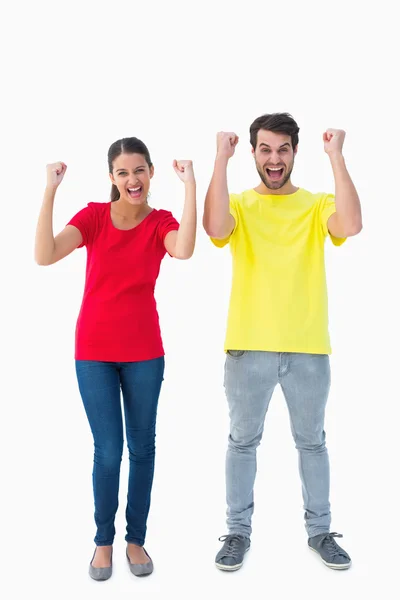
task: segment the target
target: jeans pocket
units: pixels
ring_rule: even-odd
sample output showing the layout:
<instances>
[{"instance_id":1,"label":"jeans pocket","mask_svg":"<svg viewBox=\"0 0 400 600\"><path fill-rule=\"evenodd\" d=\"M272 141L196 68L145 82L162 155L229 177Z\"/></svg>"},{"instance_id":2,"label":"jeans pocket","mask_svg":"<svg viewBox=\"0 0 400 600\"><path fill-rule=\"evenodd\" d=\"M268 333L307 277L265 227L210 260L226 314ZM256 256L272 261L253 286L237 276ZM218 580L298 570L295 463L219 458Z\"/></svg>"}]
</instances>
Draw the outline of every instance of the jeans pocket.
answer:
<instances>
[{"instance_id":1,"label":"jeans pocket","mask_svg":"<svg viewBox=\"0 0 400 600\"><path fill-rule=\"evenodd\" d=\"M241 358L245 353L245 351L243 350L227 350L227 354L232 358L237 359Z\"/></svg>"}]
</instances>

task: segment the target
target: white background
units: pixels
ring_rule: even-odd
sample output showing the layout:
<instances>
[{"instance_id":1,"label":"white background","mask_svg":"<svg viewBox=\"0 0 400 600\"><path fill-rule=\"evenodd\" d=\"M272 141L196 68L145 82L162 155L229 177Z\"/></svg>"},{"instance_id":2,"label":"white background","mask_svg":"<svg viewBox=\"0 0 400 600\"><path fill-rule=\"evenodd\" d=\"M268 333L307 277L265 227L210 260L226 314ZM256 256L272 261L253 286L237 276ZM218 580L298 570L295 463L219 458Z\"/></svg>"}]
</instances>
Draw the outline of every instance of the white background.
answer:
<instances>
[{"instance_id":1,"label":"white background","mask_svg":"<svg viewBox=\"0 0 400 600\"><path fill-rule=\"evenodd\" d=\"M399 98L395 89L398 70L394 2L244 2L140 2L14 2L1 10L2 93L1 124L2 181L1 258L2 415L1 420L1 597L88 598L173 597L180 598L261 596L268 598L348 598L369 592L396 598L399 528L398 451L398 228ZM239 192L259 183L250 152L247 128L256 116L271 111L289 111L300 124L300 144L292 183L314 191L334 191L329 161L323 151L322 134L327 126L346 129L345 158L363 203L364 231L339 249L327 243L333 381L326 422L332 472L332 530L345 534L341 542L354 559L349 572L330 572L307 547L296 455L283 398L278 389L271 404L259 457L252 549L239 573L219 573L213 563L225 525L224 468L228 418L222 384L224 355L222 351L230 286L230 251L213 248L201 227L202 205L214 161L216 131L235 130L241 140L229 169L229 190ZM159 407L156 473L146 546L155 563L154 575L141 581L131 575L125 560L124 519L128 458L124 455L112 580L102 584L91 581L86 571L93 552L94 531L91 482L92 440L75 381L73 357L74 328L84 285L85 250L80 250L55 266L40 269L33 261L34 234L45 183L45 164L62 159L69 170L56 198L55 227L57 231L88 201L108 201L109 187L106 158L108 148L117 138L135 135L145 140L157 170L152 185L152 205L182 215L183 187L170 166L174 158L193 158L198 185L199 230L195 255L188 263L165 258L156 291L167 356L166 376Z\"/></svg>"}]
</instances>

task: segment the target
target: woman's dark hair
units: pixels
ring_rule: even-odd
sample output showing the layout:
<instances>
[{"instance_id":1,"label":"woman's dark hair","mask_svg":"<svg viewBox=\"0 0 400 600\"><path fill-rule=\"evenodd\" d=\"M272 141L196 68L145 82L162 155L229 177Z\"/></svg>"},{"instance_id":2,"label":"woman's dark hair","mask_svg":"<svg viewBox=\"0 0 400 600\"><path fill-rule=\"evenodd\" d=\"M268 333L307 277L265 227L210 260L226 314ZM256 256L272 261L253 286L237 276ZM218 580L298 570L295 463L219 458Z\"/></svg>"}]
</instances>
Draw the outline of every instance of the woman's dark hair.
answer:
<instances>
[{"instance_id":1,"label":"woman's dark hair","mask_svg":"<svg viewBox=\"0 0 400 600\"><path fill-rule=\"evenodd\" d=\"M109 173L112 173L114 160L124 153L129 154L138 154L143 155L150 169L153 166L148 149L144 143L139 139L135 137L121 139L113 143L110 147L108 153L108 163ZM112 185L110 197L112 203L120 198L120 194L117 187L113 184Z\"/></svg>"},{"instance_id":2,"label":"woman's dark hair","mask_svg":"<svg viewBox=\"0 0 400 600\"><path fill-rule=\"evenodd\" d=\"M292 148L295 149L299 141L299 127L295 121L289 113L274 113L270 114L265 114L254 120L250 127L250 142L254 150L256 149L258 131L261 129L278 133L286 134L291 136Z\"/></svg>"}]
</instances>

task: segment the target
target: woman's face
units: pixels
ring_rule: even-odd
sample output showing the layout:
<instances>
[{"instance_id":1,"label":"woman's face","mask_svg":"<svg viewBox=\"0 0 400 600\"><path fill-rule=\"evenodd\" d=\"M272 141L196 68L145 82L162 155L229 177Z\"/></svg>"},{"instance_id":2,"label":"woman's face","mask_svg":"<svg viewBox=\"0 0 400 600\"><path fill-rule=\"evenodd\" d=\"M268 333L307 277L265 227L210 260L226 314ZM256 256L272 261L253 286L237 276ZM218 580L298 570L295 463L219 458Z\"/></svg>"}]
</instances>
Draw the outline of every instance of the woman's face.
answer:
<instances>
[{"instance_id":1,"label":"woman's face","mask_svg":"<svg viewBox=\"0 0 400 600\"><path fill-rule=\"evenodd\" d=\"M149 166L144 156L136 153L121 153L113 162L113 170L110 174L110 178L113 184L117 187L120 194L120 199L132 205L139 205L146 202L150 186L150 181L154 173L154 168Z\"/></svg>"}]
</instances>

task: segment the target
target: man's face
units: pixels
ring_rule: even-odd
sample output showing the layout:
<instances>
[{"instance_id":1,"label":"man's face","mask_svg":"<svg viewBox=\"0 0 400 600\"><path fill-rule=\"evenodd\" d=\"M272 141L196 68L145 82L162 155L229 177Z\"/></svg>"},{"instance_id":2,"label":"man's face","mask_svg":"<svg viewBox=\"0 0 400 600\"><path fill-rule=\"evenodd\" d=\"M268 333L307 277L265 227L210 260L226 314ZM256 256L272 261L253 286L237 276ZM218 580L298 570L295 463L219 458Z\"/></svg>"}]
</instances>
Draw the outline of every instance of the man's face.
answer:
<instances>
[{"instance_id":1,"label":"man's face","mask_svg":"<svg viewBox=\"0 0 400 600\"><path fill-rule=\"evenodd\" d=\"M256 167L261 179L266 187L272 190L277 190L283 187L290 178L293 169L294 159L298 148L293 149L290 135L268 131L262 129L258 132L256 149L253 152L255 159Z\"/></svg>"}]
</instances>

